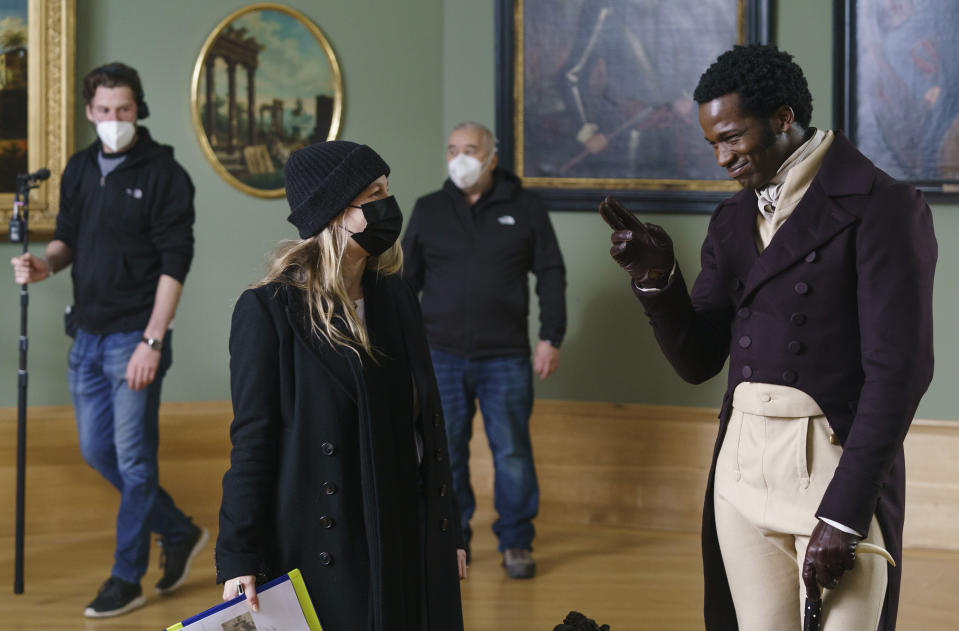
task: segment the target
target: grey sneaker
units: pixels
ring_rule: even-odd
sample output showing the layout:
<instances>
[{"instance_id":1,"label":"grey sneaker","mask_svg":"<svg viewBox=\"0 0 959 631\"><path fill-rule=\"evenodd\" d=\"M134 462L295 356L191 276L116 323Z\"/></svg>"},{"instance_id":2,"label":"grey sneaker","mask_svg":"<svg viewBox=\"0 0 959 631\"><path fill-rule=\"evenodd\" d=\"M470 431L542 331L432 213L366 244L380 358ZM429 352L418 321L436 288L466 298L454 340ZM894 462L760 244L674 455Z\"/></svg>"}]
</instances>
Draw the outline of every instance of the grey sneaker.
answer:
<instances>
[{"instance_id":1,"label":"grey sneaker","mask_svg":"<svg viewBox=\"0 0 959 631\"><path fill-rule=\"evenodd\" d=\"M84 609L84 616L91 618L99 618L116 616L126 613L142 606L146 603L146 599L143 595L139 584L131 583L115 577L111 576L101 587L96 598Z\"/></svg>"},{"instance_id":2,"label":"grey sneaker","mask_svg":"<svg viewBox=\"0 0 959 631\"><path fill-rule=\"evenodd\" d=\"M503 552L503 566L508 577L517 579L520 578L532 578L535 574L535 563L532 558L529 550L520 548L509 548Z\"/></svg>"}]
</instances>

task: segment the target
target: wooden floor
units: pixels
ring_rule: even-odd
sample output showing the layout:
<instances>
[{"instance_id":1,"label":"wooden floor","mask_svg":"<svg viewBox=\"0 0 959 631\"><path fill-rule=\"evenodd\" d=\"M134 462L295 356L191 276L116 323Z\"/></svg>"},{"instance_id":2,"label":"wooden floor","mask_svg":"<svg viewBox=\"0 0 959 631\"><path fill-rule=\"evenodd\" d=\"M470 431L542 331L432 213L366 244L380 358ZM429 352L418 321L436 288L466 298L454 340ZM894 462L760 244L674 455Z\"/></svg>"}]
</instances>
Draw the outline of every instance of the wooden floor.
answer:
<instances>
[{"instance_id":1,"label":"wooden floor","mask_svg":"<svg viewBox=\"0 0 959 631\"><path fill-rule=\"evenodd\" d=\"M534 553L540 571L534 580L516 581L505 578L490 527L491 465L480 422L476 424L471 463L480 509L474 521L474 556L470 577L462 586L466 631L551 631L570 610L578 610L618 631L702 631L702 575L698 534L699 512L715 414L660 407L537 401L534 440L542 497ZM219 602L220 590L213 582L212 544L201 554L187 583L173 595L159 598L151 588L159 577L156 546L152 552L152 565L143 583L149 604L125 617L88 622L81 613L109 572L114 535L111 529L118 494L80 459L71 408L31 408L28 447L27 557L26 594L12 595L15 410L0 409L0 631L120 629L157 631ZM959 550L955 550L959 507L959 466L954 456L959 444L955 429L928 426L914 436L907 532L914 543L906 549L898 631L954 631L959 625ZM229 403L164 404L162 409L161 482L196 522L213 529L220 498L219 480L227 466ZM915 542L938 541L947 551L925 550Z\"/></svg>"},{"instance_id":2,"label":"wooden floor","mask_svg":"<svg viewBox=\"0 0 959 631\"><path fill-rule=\"evenodd\" d=\"M539 569L537 578L523 582L505 578L488 525L492 516L485 512L476 519L475 549L470 578L462 586L466 631L551 631L571 609L582 612L617 631L690 631L703 629L701 614L702 587L698 537L692 534L539 523L535 555ZM187 583L176 593L160 598L147 589L148 605L125 616L98 621L85 620L80 613L108 572L114 533L104 532L80 535L43 535L29 537L25 594L14 596L10 587L0 592L0 628L6 631L94 629L115 629L156 631L218 602L220 591L213 583L212 545L202 552ZM899 623L900 631L955 631L959 617L959 553L910 550L906 552L904 585ZM0 578L12 577L12 540L0 537ZM143 583L150 587L160 575L154 564Z\"/></svg>"}]
</instances>

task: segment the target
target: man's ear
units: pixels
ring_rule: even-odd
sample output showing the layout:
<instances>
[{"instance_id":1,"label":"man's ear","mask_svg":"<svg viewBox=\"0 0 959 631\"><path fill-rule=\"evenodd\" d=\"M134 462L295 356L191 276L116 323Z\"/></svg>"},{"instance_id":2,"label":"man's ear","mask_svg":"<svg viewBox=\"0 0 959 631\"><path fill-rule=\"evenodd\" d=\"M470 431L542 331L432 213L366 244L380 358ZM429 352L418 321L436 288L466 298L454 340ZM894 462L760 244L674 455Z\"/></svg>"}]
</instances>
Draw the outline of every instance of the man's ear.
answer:
<instances>
[{"instance_id":1,"label":"man's ear","mask_svg":"<svg viewBox=\"0 0 959 631\"><path fill-rule=\"evenodd\" d=\"M497 167L498 163L498 154L499 153L494 150L494 152L491 160L489 169L491 171Z\"/></svg>"},{"instance_id":2,"label":"man's ear","mask_svg":"<svg viewBox=\"0 0 959 631\"><path fill-rule=\"evenodd\" d=\"M97 122L93 115L93 111L89 103L85 107L85 113L87 120L95 125Z\"/></svg>"},{"instance_id":3,"label":"man's ear","mask_svg":"<svg viewBox=\"0 0 959 631\"><path fill-rule=\"evenodd\" d=\"M773 117L775 122L775 128L778 133L784 133L789 131L795 122L795 113L791 107L787 105L782 105L775 113Z\"/></svg>"}]
</instances>

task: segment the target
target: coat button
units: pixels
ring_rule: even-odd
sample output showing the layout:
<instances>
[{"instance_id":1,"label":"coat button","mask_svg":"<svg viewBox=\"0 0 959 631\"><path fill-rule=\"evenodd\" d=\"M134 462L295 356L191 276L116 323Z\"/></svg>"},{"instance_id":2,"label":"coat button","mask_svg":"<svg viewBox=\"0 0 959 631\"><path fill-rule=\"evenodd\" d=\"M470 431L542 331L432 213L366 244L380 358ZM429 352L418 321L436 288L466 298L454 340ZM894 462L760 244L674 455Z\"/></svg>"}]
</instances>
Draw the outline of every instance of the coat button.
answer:
<instances>
[{"instance_id":1,"label":"coat button","mask_svg":"<svg viewBox=\"0 0 959 631\"><path fill-rule=\"evenodd\" d=\"M437 412L433 414L433 427L436 428L440 427L440 426L442 419L441 413Z\"/></svg>"},{"instance_id":2,"label":"coat button","mask_svg":"<svg viewBox=\"0 0 959 631\"><path fill-rule=\"evenodd\" d=\"M319 518L318 522L321 527L325 529L329 529L333 527L335 523L333 519L328 516L324 515Z\"/></svg>"},{"instance_id":3,"label":"coat button","mask_svg":"<svg viewBox=\"0 0 959 631\"><path fill-rule=\"evenodd\" d=\"M448 530L449 524L449 520L446 518L442 518L439 523L439 528L442 532L446 532Z\"/></svg>"},{"instance_id":4,"label":"coat button","mask_svg":"<svg viewBox=\"0 0 959 631\"><path fill-rule=\"evenodd\" d=\"M442 462L443 460L443 452L441 448L436 448L434 454L434 458L436 462Z\"/></svg>"},{"instance_id":5,"label":"coat button","mask_svg":"<svg viewBox=\"0 0 959 631\"><path fill-rule=\"evenodd\" d=\"M788 385L795 383L798 377L797 373L792 370L787 370L782 373L782 381Z\"/></svg>"},{"instance_id":6,"label":"coat button","mask_svg":"<svg viewBox=\"0 0 959 631\"><path fill-rule=\"evenodd\" d=\"M331 565L333 561L331 553L325 552L319 552L318 559L321 565L327 566Z\"/></svg>"},{"instance_id":7,"label":"coat button","mask_svg":"<svg viewBox=\"0 0 959 631\"><path fill-rule=\"evenodd\" d=\"M760 401L766 403L770 402L772 397L768 393L764 393L759 396Z\"/></svg>"},{"instance_id":8,"label":"coat button","mask_svg":"<svg viewBox=\"0 0 959 631\"><path fill-rule=\"evenodd\" d=\"M741 372L742 376L746 379L748 379L752 377L753 371L751 367L747 365L742 368Z\"/></svg>"},{"instance_id":9,"label":"coat button","mask_svg":"<svg viewBox=\"0 0 959 631\"><path fill-rule=\"evenodd\" d=\"M741 281L737 278L735 278L730 281L729 286L732 291L737 291L741 289L742 285Z\"/></svg>"},{"instance_id":10,"label":"coat button","mask_svg":"<svg viewBox=\"0 0 959 631\"><path fill-rule=\"evenodd\" d=\"M834 432L829 432L829 437L828 435L829 442L833 445L840 445L840 441L839 439Z\"/></svg>"},{"instance_id":11,"label":"coat button","mask_svg":"<svg viewBox=\"0 0 959 631\"><path fill-rule=\"evenodd\" d=\"M746 307L741 307L743 308L738 309L737 314L740 319L747 319L750 317L751 313L750 309Z\"/></svg>"},{"instance_id":12,"label":"coat button","mask_svg":"<svg viewBox=\"0 0 959 631\"><path fill-rule=\"evenodd\" d=\"M797 294L802 295L806 295L809 291L809 287L807 283L801 281L794 284L794 290Z\"/></svg>"},{"instance_id":13,"label":"coat button","mask_svg":"<svg viewBox=\"0 0 959 631\"><path fill-rule=\"evenodd\" d=\"M805 324L807 320L806 315L801 313L793 313L790 317L791 323L796 326L801 326Z\"/></svg>"},{"instance_id":14,"label":"coat button","mask_svg":"<svg viewBox=\"0 0 959 631\"><path fill-rule=\"evenodd\" d=\"M321 451L324 455L328 456L332 456L335 451L334 445L329 442L323 442L321 445Z\"/></svg>"},{"instance_id":15,"label":"coat button","mask_svg":"<svg viewBox=\"0 0 959 631\"><path fill-rule=\"evenodd\" d=\"M818 256L816 251L814 250L807 254L804 260L808 263L812 263L816 261Z\"/></svg>"},{"instance_id":16,"label":"coat button","mask_svg":"<svg viewBox=\"0 0 959 631\"><path fill-rule=\"evenodd\" d=\"M447 485L445 484L441 484L439 488L439 496L444 498L447 494Z\"/></svg>"},{"instance_id":17,"label":"coat button","mask_svg":"<svg viewBox=\"0 0 959 631\"><path fill-rule=\"evenodd\" d=\"M801 354L804 350L804 346L801 342L793 340L789 342L787 347L790 353L797 355Z\"/></svg>"},{"instance_id":18,"label":"coat button","mask_svg":"<svg viewBox=\"0 0 959 631\"><path fill-rule=\"evenodd\" d=\"M739 346L744 349L748 348L751 344L751 338L748 336L741 336L738 341Z\"/></svg>"},{"instance_id":19,"label":"coat button","mask_svg":"<svg viewBox=\"0 0 959 631\"><path fill-rule=\"evenodd\" d=\"M331 482L324 482L322 485L323 492L327 495L332 495L337 492L337 488L335 484Z\"/></svg>"}]
</instances>

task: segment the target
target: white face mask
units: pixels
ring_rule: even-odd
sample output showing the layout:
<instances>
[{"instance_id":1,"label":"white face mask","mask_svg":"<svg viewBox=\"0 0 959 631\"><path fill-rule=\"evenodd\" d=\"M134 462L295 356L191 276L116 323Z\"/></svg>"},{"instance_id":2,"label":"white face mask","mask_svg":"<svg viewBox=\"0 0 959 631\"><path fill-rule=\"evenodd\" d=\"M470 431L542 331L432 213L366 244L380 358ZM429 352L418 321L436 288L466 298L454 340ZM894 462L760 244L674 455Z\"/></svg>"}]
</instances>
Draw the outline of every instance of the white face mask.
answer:
<instances>
[{"instance_id":1,"label":"white face mask","mask_svg":"<svg viewBox=\"0 0 959 631\"><path fill-rule=\"evenodd\" d=\"M494 154L491 153L490 157L486 164L482 163L475 157L460 153L448 162L448 173L450 178L459 189L464 190L471 188L478 182L484 170Z\"/></svg>"},{"instance_id":2,"label":"white face mask","mask_svg":"<svg viewBox=\"0 0 959 631\"><path fill-rule=\"evenodd\" d=\"M100 121L96 127L97 133L103 144L109 151L114 152L126 147L131 143L136 134L136 127L134 123L126 121L113 121Z\"/></svg>"}]
</instances>

